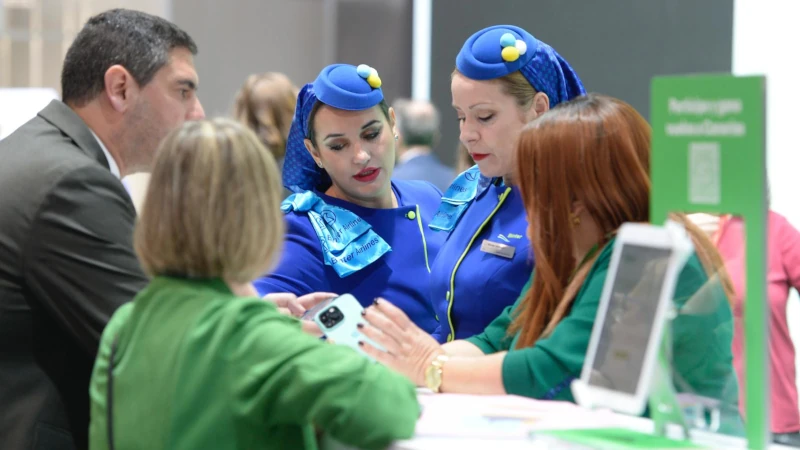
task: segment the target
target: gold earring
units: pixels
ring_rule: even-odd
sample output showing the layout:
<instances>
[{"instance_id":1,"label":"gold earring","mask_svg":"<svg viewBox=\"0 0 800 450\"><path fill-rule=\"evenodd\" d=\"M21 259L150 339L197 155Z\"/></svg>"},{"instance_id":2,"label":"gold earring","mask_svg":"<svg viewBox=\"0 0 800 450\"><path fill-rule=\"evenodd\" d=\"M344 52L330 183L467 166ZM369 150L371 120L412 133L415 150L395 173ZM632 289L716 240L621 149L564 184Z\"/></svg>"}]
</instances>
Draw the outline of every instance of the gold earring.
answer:
<instances>
[{"instance_id":1,"label":"gold earring","mask_svg":"<svg viewBox=\"0 0 800 450\"><path fill-rule=\"evenodd\" d=\"M580 217L577 215L573 215L571 221L572 219L572 222L573 226L577 226L580 225L581 221Z\"/></svg>"}]
</instances>

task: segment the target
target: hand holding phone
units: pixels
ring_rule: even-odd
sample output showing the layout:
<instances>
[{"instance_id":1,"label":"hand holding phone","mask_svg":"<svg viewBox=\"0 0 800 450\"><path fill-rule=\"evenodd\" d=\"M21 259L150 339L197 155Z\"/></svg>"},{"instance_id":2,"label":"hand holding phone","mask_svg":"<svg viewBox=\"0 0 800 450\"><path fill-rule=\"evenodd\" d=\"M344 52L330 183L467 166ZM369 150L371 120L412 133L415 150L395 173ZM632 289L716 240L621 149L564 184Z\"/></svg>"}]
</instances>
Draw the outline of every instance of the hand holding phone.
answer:
<instances>
[{"instance_id":1,"label":"hand holding phone","mask_svg":"<svg viewBox=\"0 0 800 450\"><path fill-rule=\"evenodd\" d=\"M305 310L300 305L295 294L289 293L270 293L261 298L264 300L273 303L282 314L289 315L295 317L300 317Z\"/></svg>"},{"instance_id":2,"label":"hand holding phone","mask_svg":"<svg viewBox=\"0 0 800 450\"><path fill-rule=\"evenodd\" d=\"M368 342L379 350L385 351L385 349L362 334L358 328L358 324L366 324L362 314L364 310L360 303L351 294L345 294L338 297L324 301L308 312L313 311L313 319L328 339L340 345L345 345L354 349L363 355L371 359L361 348L358 344L359 340Z\"/></svg>"},{"instance_id":3,"label":"hand holding phone","mask_svg":"<svg viewBox=\"0 0 800 450\"><path fill-rule=\"evenodd\" d=\"M320 303L324 307L325 302L331 300L337 296L337 294L322 292L316 292L298 297L291 293L274 293L264 296L263 299L274 304L280 313L302 319L301 322L302 330L311 336L321 337L322 333L318 326L313 320L313 314L321 308ZM308 308L313 308L313 311L309 311Z\"/></svg>"}]
</instances>

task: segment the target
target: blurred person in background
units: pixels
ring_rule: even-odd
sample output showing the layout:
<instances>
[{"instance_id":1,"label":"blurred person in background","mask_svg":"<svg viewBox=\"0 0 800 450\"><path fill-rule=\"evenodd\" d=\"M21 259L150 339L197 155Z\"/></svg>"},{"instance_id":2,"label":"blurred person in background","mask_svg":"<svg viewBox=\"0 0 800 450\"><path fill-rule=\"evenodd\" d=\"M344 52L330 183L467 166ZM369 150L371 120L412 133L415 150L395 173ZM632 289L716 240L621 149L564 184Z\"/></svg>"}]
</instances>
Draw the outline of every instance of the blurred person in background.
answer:
<instances>
[{"instance_id":1,"label":"blurred person in background","mask_svg":"<svg viewBox=\"0 0 800 450\"><path fill-rule=\"evenodd\" d=\"M787 315L787 305L791 288L797 290L800 286L800 232L783 216L770 209L767 215L766 237L767 295L769 341L768 339L771 432L776 443L800 448L800 413L796 380L796 349L790 333ZM747 380L744 352L744 303L746 271L745 224L741 217L711 214L691 214L692 220L708 234L722 255L735 292L733 299L733 311L736 319L733 346L734 363L740 383L740 405L742 413L746 419L746 408L744 391Z\"/></svg>"},{"instance_id":2,"label":"blurred person in background","mask_svg":"<svg viewBox=\"0 0 800 450\"><path fill-rule=\"evenodd\" d=\"M0 446L4 450L86 449L90 402L86 393L102 330L116 309L133 298L148 282L132 249L131 238L136 215L134 205L119 179L133 173L148 171L160 140L183 122L205 116L196 92L199 81L194 64L197 45L186 32L164 19L137 11L114 9L90 18L67 51L61 75L62 101L53 101L33 119L0 142L0 325Z\"/></svg>"},{"instance_id":3,"label":"blurred person in background","mask_svg":"<svg viewBox=\"0 0 800 450\"><path fill-rule=\"evenodd\" d=\"M399 99L392 104L396 116L398 132L397 157L397 164L394 170L393 178L401 180L422 180L430 182L443 191L447 189L454 178L454 171L449 167L441 163L433 152L433 148L437 145L440 137L440 119L439 112L431 102L406 99Z\"/></svg>"},{"instance_id":4,"label":"blurred person in background","mask_svg":"<svg viewBox=\"0 0 800 450\"><path fill-rule=\"evenodd\" d=\"M167 137L157 155L143 209L133 237L137 254L152 280L132 301L118 309L104 332L92 378L90 443L93 450L141 448L151 450L184 449L316 449L315 428L346 444L368 449L386 448L393 440L411 437L419 412L414 386L404 377L372 362L347 347L329 345L301 331L300 321L281 313L276 306L253 295L251 281L272 266L284 242L284 223L280 210L280 176L274 159L249 129L230 119L190 122ZM236 184L230 182L230 173L237 174Z\"/></svg>"},{"instance_id":5,"label":"blurred person in background","mask_svg":"<svg viewBox=\"0 0 800 450\"><path fill-rule=\"evenodd\" d=\"M249 75L236 95L234 106L234 117L255 132L265 146L273 155L278 163L278 168L282 167L285 150L291 124L294 114L298 89L285 74L274 72Z\"/></svg>"}]
</instances>

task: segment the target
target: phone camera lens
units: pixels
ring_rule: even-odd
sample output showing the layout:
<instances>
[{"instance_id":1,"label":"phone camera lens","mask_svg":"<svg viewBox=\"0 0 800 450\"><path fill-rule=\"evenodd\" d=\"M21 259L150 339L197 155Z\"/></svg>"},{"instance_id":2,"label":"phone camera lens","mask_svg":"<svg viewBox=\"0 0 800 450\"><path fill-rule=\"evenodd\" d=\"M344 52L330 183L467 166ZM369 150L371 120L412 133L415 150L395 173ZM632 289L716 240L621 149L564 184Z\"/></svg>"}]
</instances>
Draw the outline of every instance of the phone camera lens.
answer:
<instances>
[{"instance_id":1,"label":"phone camera lens","mask_svg":"<svg viewBox=\"0 0 800 450\"><path fill-rule=\"evenodd\" d=\"M333 306L324 312L319 315L319 319L322 324L327 328L331 328L333 327L344 319L344 315L337 307Z\"/></svg>"}]
</instances>

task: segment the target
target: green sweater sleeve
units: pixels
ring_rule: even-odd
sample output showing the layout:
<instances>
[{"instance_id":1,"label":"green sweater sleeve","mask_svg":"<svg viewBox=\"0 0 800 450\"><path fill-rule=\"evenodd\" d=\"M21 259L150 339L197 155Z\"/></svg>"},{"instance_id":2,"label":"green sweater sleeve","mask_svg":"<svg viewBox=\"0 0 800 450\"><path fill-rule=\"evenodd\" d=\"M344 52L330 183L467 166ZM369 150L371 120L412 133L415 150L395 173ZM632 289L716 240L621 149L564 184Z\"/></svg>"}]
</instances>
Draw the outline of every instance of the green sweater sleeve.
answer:
<instances>
[{"instance_id":1,"label":"green sweater sleeve","mask_svg":"<svg viewBox=\"0 0 800 450\"><path fill-rule=\"evenodd\" d=\"M516 302L511 306L505 308L501 314L488 325L484 332L465 340L479 348L484 354L490 354L509 350L513 337L508 335L507 331L513 320L513 313L521 300L530 288L532 280L532 276L528 282L524 285Z\"/></svg>"},{"instance_id":2,"label":"green sweater sleeve","mask_svg":"<svg viewBox=\"0 0 800 450\"><path fill-rule=\"evenodd\" d=\"M573 379L579 377L582 369L607 271L607 263L591 273L576 297L570 312L555 328L550 335L536 342L535 346L519 349L511 349L504 359L502 368L503 382L507 393L526 397L556 399L574 401L568 385Z\"/></svg>"},{"instance_id":3,"label":"green sweater sleeve","mask_svg":"<svg viewBox=\"0 0 800 450\"><path fill-rule=\"evenodd\" d=\"M91 378L89 393L90 397L90 409L91 417L89 433L93 449L104 450L108 448L107 431L107 393L108 379L107 375L112 345L122 327L127 321L133 307L133 303L128 303L118 308L104 330L101 339Z\"/></svg>"},{"instance_id":4,"label":"green sweater sleeve","mask_svg":"<svg viewBox=\"0 0 800 450\"><path fill-rule=\"evenodd\" d=\"M512 315L514 306L509 306L503 310L500 316L493 320L482 333L465 340L479 348L485 355L508 350L513 336L507 336L507 330L512 321Z\"/></svg>"},{"instance_id":5,"label":"green sweater sleeve","mask_svg":"<svg viewBox=\"0 0 800 450\"><path fill-rule=\"evenodd\" d=\"M406 378L379 364L373 363L349 348L325 343L302 332L296 319L280 315L273 306L254 300L237 315L241 320L236 337L230 344L231 358L238 366L234 374L234 393L239 409L263 413L263 421L274 426L288 426L306 423L314 425L342 443L366 449L386 448L393 441L412 437L420 413L415 386Z\"/></svg>"}]
</instances>

